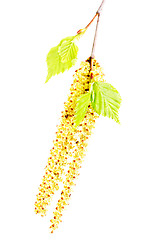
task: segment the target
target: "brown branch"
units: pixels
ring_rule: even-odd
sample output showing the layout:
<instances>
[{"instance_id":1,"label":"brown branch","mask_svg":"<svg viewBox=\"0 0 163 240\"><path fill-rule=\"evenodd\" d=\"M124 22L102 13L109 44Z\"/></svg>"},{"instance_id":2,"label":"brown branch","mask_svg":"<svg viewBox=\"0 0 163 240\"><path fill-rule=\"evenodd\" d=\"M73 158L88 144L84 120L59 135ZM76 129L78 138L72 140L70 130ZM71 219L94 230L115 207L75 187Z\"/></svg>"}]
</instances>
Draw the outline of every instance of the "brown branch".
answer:
<instances>
[{"instance_id":1,"label":"brown branch","mask_svg":"<svg viewBox=\"0 0 163 240\"><path fill-rule=\"evenodd\" d=\"M104 4L105 0L103 0L100 6L97 11L97 13L100 13L102 10L102 8Z\"/></svg>"},{"instance_id":2,"label":"brown branch","mask_svg":"<svg viewBox=\"0 0 163 240\"><path fill-rule=\"evenodd\" d=\"M92 47L91 58L94 58L95 46L96 45L97 33L98 27L100 15L98 12L98 15L96 27L94 38L93 45Z\"/></svg>"},{"instance_id":3,"label":"brown branch","mask_svg":"<svg viewBox=\"0 0 163 240\"><path fill-rule=\"evenodd\" d=\"M99 15L102 10L103 5L105 0L103 0L95 15L94 16L84 29L80 29L77 33L78 34L82 32L82 31L87 29L92 23L97 16Z\"/></svg>"},{"instance_id":4,"label":"brown branch","mask_svg":"<svg viewBox=\"0 0 163 240\"><path fill-rule=\"evenodd\" d=\"M105 0L102 0L101 4L98 9L95 15L94 16L84 29L80 29L77 33L78 34L82 32L88 28L92 23L97 16L98 16L96 26L94 38L93 43L91 55L89 60L90 62L90 72L93 68L93 61L95 49L97 34L98 27L101 11L102 13L102 10ZM91 73L91 78L93 78L93 76Z\"/></svg>"},{"instance_id":5,"label":"brown branch","mask_svg":"<svg viewBox=\"0 0 163 240\"><path fill-rule=\"evenodd\" d=\"M100 16L104 2L106 1L104 0L103 0L101 4L96 13L97 17L98 15L96 26L94 38L92 49L90 60L91 69L90 70L94 69L93 68L93 59L95 56L94 57L95 48L96 44L97 34L99 23ZM93 76L90 77L93 78Z\"/></svg>"}]
</instances>

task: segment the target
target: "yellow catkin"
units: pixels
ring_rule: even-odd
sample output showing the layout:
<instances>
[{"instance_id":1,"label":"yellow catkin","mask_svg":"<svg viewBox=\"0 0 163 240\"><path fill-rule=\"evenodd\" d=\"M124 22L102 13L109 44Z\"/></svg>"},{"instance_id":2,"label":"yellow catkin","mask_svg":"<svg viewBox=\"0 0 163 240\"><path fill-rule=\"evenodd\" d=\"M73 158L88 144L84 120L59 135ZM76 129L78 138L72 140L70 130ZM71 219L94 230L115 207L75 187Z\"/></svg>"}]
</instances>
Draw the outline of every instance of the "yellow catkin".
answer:
<instances>
[{"instance_id":1,"label":"yellow catkin","mask_svg":"<svg viewBox=\"0 0 163 240\"><path fill-rule=\"evenodd\" d=\"M61 119L56 134L56 138L53 142L53 147L50 152L50 156L48 160L47 166L45 168L45 174L40 185L35 204L35 212L41 214L41 216L46 215L47 207L50 203L53 195L59 188L59 182L63 182L64 185L61 197L57 204L56 210L54 213L54 217L51 221L52 232L57 228L60 221L61 221L62 211L67 204L68 204L72 189L75 180L79 174L79 170L81 166L82 161L85 154L88 139L94 127L96 118L98 118L98 114L96 114L90 104L85 117L80 125L74 130L73 126L74 124L74 120L75 108L77 99L80 95L89 91L90 86L90 82L100 81L104 81L102 70L96 60L93 60L93 68L91 73L90 70L90 64L89 59L81 63L80 69L76 70L73 83L71 84L70 91L67 102L64 103L64 110L62 113ZM66 175L65 169L68 165L69 169ZM93 79L89 76L93 73ZM65 181L63 179L65 175Z\"/></svg>"},{"instance_id":2,"label":"yellow catkin","mask_svg":"<svg viewBox=\"0 0 163 240\"><path fill-rule=\"evenodd\" d=\"M85 155L89 137L91 134L94 127L96 118L98 118L98 114L96 114L90 104L86 114L81 124L77 128L74 132L70 132L67 136L68 145L72 150L70 155L72 160L68 163L69 169L66 175L65 181L62 183L64 184L63 189L61 193L61 197L58 201L57 206L54 213L53 219L51 219L51 232L58 228L59 223L61 222L62 212L69 203L70 198L73 187L77 178L79 174L79 170L81 167L82 162ZM74 76L74 81L70 89L70 94L67 101L64 105L65 109L63 116L64 117L66 113L66 119L64 121L66 126L67 121L70 122L71 127L74 122L74 117L76 102L78 97L85 92L89 91L90 81L100 81L104 81L103 74L101 69L98 63L94 59L92 72L93 76L93 80L90 77L90 64L88 59L86 62L81 62L81 69L77 70Z\"/></svg>"}]
</instances>

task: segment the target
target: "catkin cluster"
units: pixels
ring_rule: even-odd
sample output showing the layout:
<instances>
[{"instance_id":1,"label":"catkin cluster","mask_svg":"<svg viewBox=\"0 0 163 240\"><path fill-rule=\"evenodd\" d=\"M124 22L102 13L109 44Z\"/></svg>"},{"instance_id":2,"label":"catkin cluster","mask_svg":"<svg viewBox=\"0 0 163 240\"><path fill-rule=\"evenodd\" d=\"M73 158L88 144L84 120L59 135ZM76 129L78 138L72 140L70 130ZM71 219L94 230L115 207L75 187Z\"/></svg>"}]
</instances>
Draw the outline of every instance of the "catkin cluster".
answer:
<instances>
[{"instance_id":1,"label":"catkin cluster","mask_svg":"<svg viewBox=\"0 0 163 240\"><path fill-rule=\"evenodd\" d=\"M45 168L45 174L39 187L39 190L35 204L35 212L41 214L41 216L46 215L47 207L51 201L53 194L54 196L55 191L59 190L59 183L63 181L63 187L61 193L61 197L58 201L56 208L53 214L53 219L51 219L51 232L56 229L61 221L62 213L64 209L69 203L70 198L72 189L79 174L79 170L81 167L82 162L85 155L89 137L90 136L95 125L95 121L98 117L98 114L95 112L90 104L83 120L79 126L74 129L74 122L75 108L77 100L80 95L85 93L89 91L90 86L90 82L104 81L104 75L100 66L94 58L93 61L93 67L90 72L90 59L85 60L87 61L81 63L81 65L79 69L75 71L73 84L71 84L70 91L67 102L64 103L64 110L61 117L56 134L56 138L53 142L53 147L50 152L50 156L48 160L47 164ZM91 77L93 74L93 78Z\"/></svg>"}]
</instances>

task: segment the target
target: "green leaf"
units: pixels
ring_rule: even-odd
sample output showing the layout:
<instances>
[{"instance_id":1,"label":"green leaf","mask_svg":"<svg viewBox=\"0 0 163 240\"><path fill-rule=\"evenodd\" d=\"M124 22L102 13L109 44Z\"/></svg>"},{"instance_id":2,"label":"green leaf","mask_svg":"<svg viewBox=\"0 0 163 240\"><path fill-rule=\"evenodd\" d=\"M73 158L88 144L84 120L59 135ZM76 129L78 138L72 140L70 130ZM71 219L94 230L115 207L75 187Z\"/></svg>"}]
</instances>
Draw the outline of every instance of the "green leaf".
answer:
<instances>
[{"instance_id":1,"label":"green leaf","mask_svg":"<svg viewBox=\"0 0 163 240\"><path fill-rule=\"evenodd\" d=\"M74 127L76 127L81 123L84 118L88 108L88 106L90 103L90 97L91 95L89 91L88 93L82 94L77 100L77 102L75 110L75 116Z\"/></svg>"},{"instance_id":2,"label":"green leaf","mask_svg":"<svg viewBox=\"0 0 163 240\"><path fill-rule=\"evenodd\" d=\"M103 82L96 82L92 84L91 99L92 106L96 113L97 113L100 115L106 116L113 119L118 123L119 123L118 113L120 106L121 102L121 98L119 93L111 84Z\"/></svg>"},{"instance_id":3,"label":"green leaf","mask_svg":"<svg viewBox=\"0 0 163 240\"><path fill-rule=\"evenodd\" d=\"M71 36L73 37L68 37L61 41L58 51L59 54L61 58L61 62L64 63L66 63L72 60L72 59L76 59L77 58L78 48L76 44L74 42L76 36Z\"/></svg>"},{"instance_id":4,"label":"green leaf","mask_svg":"<svg viewBox=\"0 0 163 240\"><path fill-rule=\"evenodd\" d=\"M52 48L49 52L47 56L47 60L48 74L46 80L47 83L51 77L56 75L57 74L62 73L66 70L70 69L75 63L77 59L78 50L78 46L75 44L76 40L77 40L83 35L85 31L83 31L74 36L70 36L63 39L60 42L57 46Z\"/></svg>"},{"instance_id":5,"label":"green leaf","mask_svg":"<svg viewBox=\"0 0 163 240\"><path fill-rule=\"evenodd\" d=\"M60 60L60 57L58 53L58 46L54 47L49 51L49 52L47 56L47 62L48 70L48 74L46 80L47 83L49 79L53 76L60 73L61 72L65 71L67 68L67 66L62 64Z\"/></svg>"}]
</instances>

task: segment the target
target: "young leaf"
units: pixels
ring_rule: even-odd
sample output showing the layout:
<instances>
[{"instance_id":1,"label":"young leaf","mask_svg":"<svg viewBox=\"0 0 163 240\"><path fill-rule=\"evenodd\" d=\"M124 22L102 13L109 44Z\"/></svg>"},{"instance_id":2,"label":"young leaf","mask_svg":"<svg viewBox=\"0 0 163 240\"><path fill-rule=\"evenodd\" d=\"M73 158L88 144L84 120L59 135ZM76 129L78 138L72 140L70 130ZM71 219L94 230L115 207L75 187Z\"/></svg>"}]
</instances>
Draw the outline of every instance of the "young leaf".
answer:
<instances>
[{"instance_id":1,"label":"young leaf","mask_svg":"<svg viewBox=\"0 0 163 240\"><path fill-rule=\"evenodd\" d=\"M62 62L62 59L60 55L59 56L59 52L60 44L61 46L63 39L58 46L57 44L57 46L52 48L49 52L47 56L48 75L47 76L46 81L47 83L49 79L53 76L62 72L62 73L66 70L67 70L72 67L75 63L75 60L77 59L69 59L69 61Z\"/></svg>"},{"instance_id":2,"label":"young leaf","mask_svg":"<svg viewBox=\"0 0 163 240\"><path fill-rule=\"evenodd\" d=\"M68 37L61 41L58 51L59 54L61 58L61 62L64 63L66 63L72 60L72 59L76 59L77 58L78 48L76 44L74 42L76 36L71 36L73 37Z\"/></svg>"},{"instance_id":3,"label":"young leaf","mask_svg":"<svg viewBox=\"0 0 163 240\"><path fill-rule=\"evenodd\" d=\"M93 109L100 115L106 116L113 119L118 123L120 123L119 120L118 115L118 111L120 107L121 99L119 92L110 84L102 82L95 82L92 87L91 96L91 101Z\"/></svg>"},{"instance_id":4,"label":"young leaf","mask_svg":"<svg viewBox=\"0 0 163 240\"><path fill-rule=\"evenodd\" d=\"M47 56L47 60L48 74L46 80L47 83L51 77L62 72L62 73L66 70L70 69L75 63L77 59L78 48L76 44L75 43L77 39L78 41L80 37L84 34L85 30L83 30L83 31L74 36L67 37L60 41L60 42L57 46L52 48L49 52Z\"/></svg>"},{"instance_id":5,"label":"young leaf","mask_svg":"<svg viewBox=\"0 0 163 240\"><path fill-rule=\"evenodd\" d=\"M90 103L90 92L83 94L77 99L77 102L75 112L75 116L74 127L77 127L81 122L84 118L88 108L88 106Z\"/></svg>"}]
</instances>

